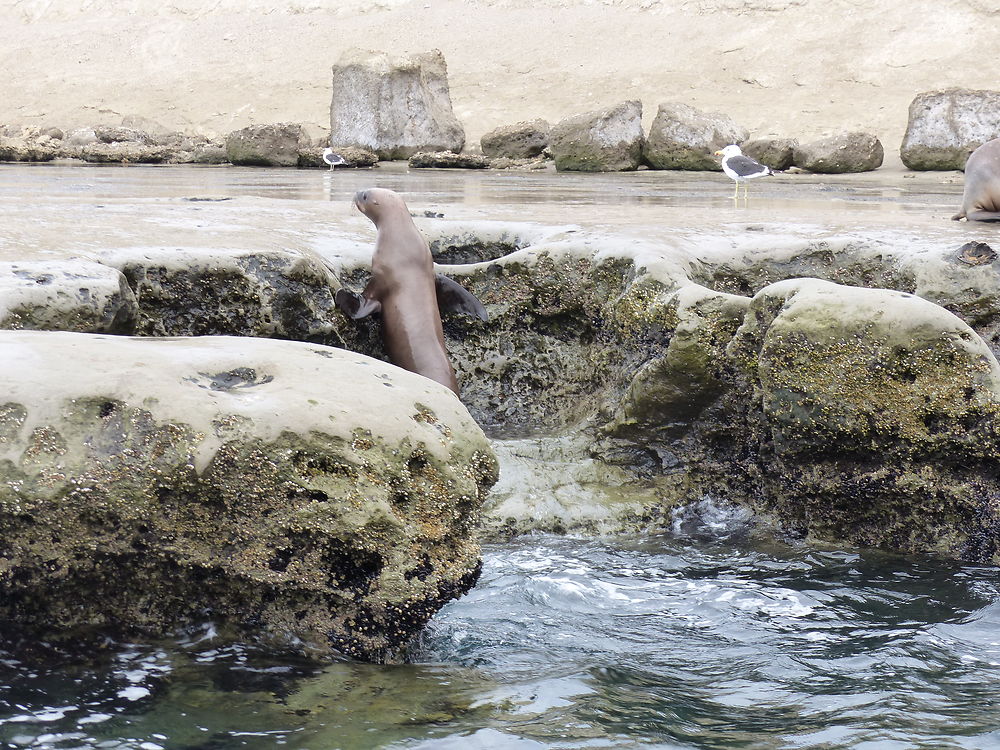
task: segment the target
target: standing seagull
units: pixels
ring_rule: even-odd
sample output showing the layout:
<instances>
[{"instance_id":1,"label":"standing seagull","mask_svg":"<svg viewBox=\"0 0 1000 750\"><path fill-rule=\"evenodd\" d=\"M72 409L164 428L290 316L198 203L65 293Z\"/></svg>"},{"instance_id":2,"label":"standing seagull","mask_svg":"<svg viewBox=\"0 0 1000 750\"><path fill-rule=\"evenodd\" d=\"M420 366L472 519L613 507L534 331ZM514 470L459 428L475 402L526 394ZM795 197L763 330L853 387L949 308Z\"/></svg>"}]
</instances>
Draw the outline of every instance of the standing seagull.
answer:
<instances>
[{"instance_id":1,"label":"standing seagull","mask_svg":"<svg viewBox=\"0 0 1000 750\"><path fill-rule=\"evenodd\" d=\"M715 152L715 155L722 155L722 169L736 184L736 192L734 196L734 200L738 198L739 188L740 183L761 176L773 175L773 171L768 167L747 156L743 155L739 145L728 145L724 149ZM746 199L748 187L744 185L744 196Z\"/></svg>"},{"instance_id":2,"label":"standing seagull","mask_svg":"<svg viewBox=\"0 0 1000 750\"><path fill-rule=\"evenodd\" d=\"M333 151L332 148L327 147L324 150L322 157L324 162L330 166L331 171L337 166L345 165L347 162L343 157Z\"/></svg>"}]
</instances>

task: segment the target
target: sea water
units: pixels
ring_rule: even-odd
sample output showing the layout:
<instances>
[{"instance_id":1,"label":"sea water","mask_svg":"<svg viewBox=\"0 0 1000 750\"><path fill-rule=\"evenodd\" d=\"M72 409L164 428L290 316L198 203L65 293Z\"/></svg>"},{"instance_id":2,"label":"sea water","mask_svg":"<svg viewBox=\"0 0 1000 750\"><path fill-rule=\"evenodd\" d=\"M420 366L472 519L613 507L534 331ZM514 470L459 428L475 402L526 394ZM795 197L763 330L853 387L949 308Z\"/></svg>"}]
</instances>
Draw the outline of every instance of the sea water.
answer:
<instances>
[{"instance_id":1,"label":"sea water","mask_svg":"<svg viewBox=\"0 0 1000 750\"><path fill-rule=\"evenodd\" d=\"M586 539L534 536L486 546L483 578L468 595L444 607L413 646L405 664L384 666L344 662L319 666L247 645L222 644L207 623L171 640L107 644L103 650L24 659L10 642L0 645L0 747L9 748L223 749L280 747L315 750L366 748L978 748L1000 747L1000 583L996 570L863 550L817 549L721 530L717 522L642 539Z\"/></svg>"}]
</instances>

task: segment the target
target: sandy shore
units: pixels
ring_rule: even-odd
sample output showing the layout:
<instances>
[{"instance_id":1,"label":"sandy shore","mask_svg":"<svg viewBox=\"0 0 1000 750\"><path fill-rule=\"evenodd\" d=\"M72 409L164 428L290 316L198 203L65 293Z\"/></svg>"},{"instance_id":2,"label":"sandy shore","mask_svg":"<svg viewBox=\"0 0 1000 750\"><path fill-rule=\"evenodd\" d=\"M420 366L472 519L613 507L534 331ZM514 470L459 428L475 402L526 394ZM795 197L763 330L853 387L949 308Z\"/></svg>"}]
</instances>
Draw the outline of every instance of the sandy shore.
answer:
<instances>
[{"instance_id":1,"label":"sandy shore","mask_svg":"<svg viewBox=\"0 0 1000 750\"><path fill-rule=\"evenodd\" d=\"M448 61L453 105L471 143L496 126L539 116L550 121L627 99L641 99L647 126L661 101L682 101L704 110L724 112L749 129L753 137L786 136L805 140L844 130L865 129L875 132L885 145L888 166L898 166L898 149L906 124L908 104L918 92L947 87L992 88L1000 87L1000 57L995 52L995 31L1000 23L1000 0L826 0L585 0L577 3L558 0L182 0L164 3L147 0L14 0L0 27L0 124L75 126L121 123L124 117L146 126L218 136L251 123L301 121L317 137L328 127L330 67L346 49L356 47L402 53L440 48Z\"/></svg>"}]
</instances>

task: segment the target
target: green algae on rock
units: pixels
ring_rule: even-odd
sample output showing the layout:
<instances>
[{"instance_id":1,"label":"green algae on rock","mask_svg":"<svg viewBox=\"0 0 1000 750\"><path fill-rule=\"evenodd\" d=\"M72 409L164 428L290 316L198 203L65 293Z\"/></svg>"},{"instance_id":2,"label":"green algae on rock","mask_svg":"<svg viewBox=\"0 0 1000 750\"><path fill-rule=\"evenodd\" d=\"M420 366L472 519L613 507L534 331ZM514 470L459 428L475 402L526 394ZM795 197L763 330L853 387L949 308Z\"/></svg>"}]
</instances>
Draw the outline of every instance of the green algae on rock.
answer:
<instances>
[{"instance_id":1,"label":"green algae on rock","mask_svg":"<svg viewBox=\"0 0 1000 750\"><path fill-rule=\"evenodd\" d=\"M780 282L759 291L727 351L736 373L728 405L737 417L732 435L757 485L753 505L777 516L781 525L826 540L839 540L909 552L930 552L977 562L999 562L996 530L1000 516L995 504L995 463L1000 454L1000 366L983 341L962 320L930 302L905 293L845 287L813 279Z\"/></svg>"},{"instance_id":2,"label":"green algae on rock","mask_svg":"<svg viewBox=\"0 0 1000 750\"><path fill-rule=\"evenodd\" d=\"M0 567L0 612L4 620L50 635L81 626L163 633L185 622L213 619L243 635L256 635L321 654L338 652L369 660L391 660L442 604L469 589L478 576L480 551L472 533L486 489L496 480L496 463L488 442L454 395L428 380L359 355L315 345L248 338L141 339L21 331L0 333L6 390L0 413L0 529L6 544ZM380 403L379 410L359 412L357 403ZM65 362L74 362L73 377L66 377Z\"/></svg>"}]
</instances>

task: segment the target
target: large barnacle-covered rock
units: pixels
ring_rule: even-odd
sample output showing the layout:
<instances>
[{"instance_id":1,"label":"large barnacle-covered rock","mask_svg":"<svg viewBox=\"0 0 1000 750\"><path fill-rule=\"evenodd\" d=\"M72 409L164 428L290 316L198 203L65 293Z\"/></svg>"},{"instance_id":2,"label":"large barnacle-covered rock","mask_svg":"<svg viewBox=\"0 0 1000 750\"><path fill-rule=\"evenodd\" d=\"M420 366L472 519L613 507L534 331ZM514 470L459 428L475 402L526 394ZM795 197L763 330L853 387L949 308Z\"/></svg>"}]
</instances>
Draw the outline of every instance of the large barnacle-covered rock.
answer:
<instances>
[{"instance_id":1,"label":"large barnacle-covered rock","mask_svg":"<svg viewBox=\"0 0 1000 750\"><path fill-rule=\"evenodd\" d=\"M485 491L496 480L496 462L486 438L453 393L430 380L357 354L313 344L246 338L140 339L58 332L0 331L0 366L5 387L0 412L0 619L38 633L54 634L81 627L164 634L179 625L208 618L239 633L370 660L390 660L444 603L468 590L477 579L481 556L473 532Z\"/></svg>"}]
</instances>

